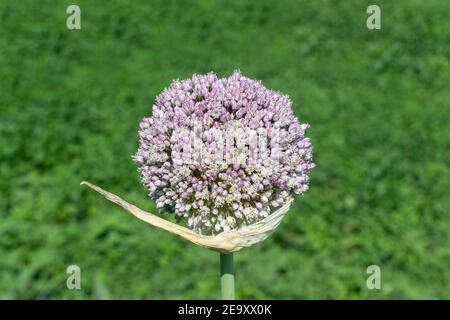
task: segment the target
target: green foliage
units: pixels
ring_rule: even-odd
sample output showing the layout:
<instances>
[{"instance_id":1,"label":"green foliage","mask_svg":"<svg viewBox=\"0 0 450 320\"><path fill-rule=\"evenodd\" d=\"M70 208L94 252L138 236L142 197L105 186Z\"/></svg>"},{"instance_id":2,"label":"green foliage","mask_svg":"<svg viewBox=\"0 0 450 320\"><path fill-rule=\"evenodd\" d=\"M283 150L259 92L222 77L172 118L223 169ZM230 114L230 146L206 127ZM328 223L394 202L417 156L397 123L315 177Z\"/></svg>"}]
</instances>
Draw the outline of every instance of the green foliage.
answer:
<instances>
[{"instance_id":1,"label":"green foliage","mask_svg":"<svg viewBox=\"0 0 450 320\"><path fill-rule=\"evenodd\" d=\"M85 178L146 209L156 209L147 197L130 156L137 150L137 130L140 119L150 114L153 99L171 80L213 70L224 77L239 67L246 76L261 79L266 86L290 95L301 121L310 123L316 167L313 173L310 191L298 200L274 235L260 245L235 255L237 298L309 299L314 298L449 299L450 268L450 134L449 130L450 112L450 4L446 1L378 1L382 16L382 30L367 30L366 25L368 1L270 1L239 0L235 1L151 1L133 5L128 1L77 1L81 9L81 31L66 30L68 1L0 1L0 298L46 299L159 298L219 298L219 256L138 221L92 192L78 186ZM372 263L382 267L382 290L366 289L366 267ZM72 263L81 266L82 291L66 289L66 267Z\"/></svg>"}]
</instances>

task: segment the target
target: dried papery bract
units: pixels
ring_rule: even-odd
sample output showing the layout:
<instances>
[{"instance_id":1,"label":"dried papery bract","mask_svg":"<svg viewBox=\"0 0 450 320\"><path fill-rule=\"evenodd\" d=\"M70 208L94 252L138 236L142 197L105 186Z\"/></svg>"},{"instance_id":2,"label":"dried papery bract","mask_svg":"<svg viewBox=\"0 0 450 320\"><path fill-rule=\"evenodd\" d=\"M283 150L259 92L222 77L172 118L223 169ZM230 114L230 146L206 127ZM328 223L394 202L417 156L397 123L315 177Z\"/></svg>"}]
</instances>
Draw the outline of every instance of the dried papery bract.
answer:
<instances>
[{"instance_id":1,"label":"dried papery bract","mask_svg":"<svg viewBox=\"0 0 450 320\"><path fill-rule=\"evenodd\" d=\"M224 253L229 253L238 251L256 244L266 239L275 229L279 224L286 213L287 213L292 202L291 198L278 210L262 220L254 224L242 228L238 230L232 230L212 236L201 235L189 229L161 218L155 215L145 211L129 203L118 196L103 189L91 183L83 181L81 184L89 187L98 192L108 200L117 204L132 214L137 218L154 226L161 229L177 235L197 245L216 251Z\"/></svg>"}]
</instances>

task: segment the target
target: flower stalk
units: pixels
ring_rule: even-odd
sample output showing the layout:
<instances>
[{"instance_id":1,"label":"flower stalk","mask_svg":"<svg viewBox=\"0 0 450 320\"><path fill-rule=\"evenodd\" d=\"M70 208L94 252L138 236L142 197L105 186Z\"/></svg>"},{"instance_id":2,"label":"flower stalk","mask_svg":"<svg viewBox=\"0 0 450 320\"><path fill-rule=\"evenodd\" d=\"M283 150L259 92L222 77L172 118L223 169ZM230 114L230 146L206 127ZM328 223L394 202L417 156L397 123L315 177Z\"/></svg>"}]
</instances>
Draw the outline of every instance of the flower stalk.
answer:
<instances>
[{"instance_id":1,"label":"flower stalk","mask_svg":"<svg viewBox=\"0 0 450 320\"><path fill-rule=\"evenodd\" d=\"M235 300L234 272L234 261L233 253L220 253L220 266L221 288L221 294L222 300Z\"/></svg>"}]
</instances>

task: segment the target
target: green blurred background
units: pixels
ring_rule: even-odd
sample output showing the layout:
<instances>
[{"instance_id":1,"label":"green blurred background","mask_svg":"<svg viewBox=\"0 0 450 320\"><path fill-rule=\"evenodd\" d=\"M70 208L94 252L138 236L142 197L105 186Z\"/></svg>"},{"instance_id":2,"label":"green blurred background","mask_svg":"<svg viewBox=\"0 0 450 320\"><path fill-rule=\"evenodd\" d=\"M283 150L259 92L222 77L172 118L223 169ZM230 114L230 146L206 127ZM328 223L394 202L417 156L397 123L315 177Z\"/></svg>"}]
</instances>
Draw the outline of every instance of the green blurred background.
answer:
<instances>
[{"instance_id":1,"label":"green blurred background","mask_svg":"<svg viewBox=\"0 0 450 320\"><path fill-rule=\"evenodd\" d=\"M381 8L382 30L366 29L366 8L375 1L220 1L213 0L195 1L18 1L2 0L0 10L0 298L45 299L145 299L220 298L218 254L202 249L164 232L146 225L78 183L87 179L148 210L156 209L147 197L131 157L137 148L137 130L140 119L151 114L152 101L173 80L212 70L225 77L238 68L248 77L261 79L267 87L291 95L299 120L310 123L315 163L310 190L297 201L275 234L262 244L235 254L237 299L255 299L450 299L450 89L450 1L376 1ZM75 3L81 7L81 30L68 31L66 27L66 6ZM82 291L66 289L66 267L72 264L80 265ZM366 268L373 263L382 267L382 290L368 290Z\"/></svg>"}]
</instances>

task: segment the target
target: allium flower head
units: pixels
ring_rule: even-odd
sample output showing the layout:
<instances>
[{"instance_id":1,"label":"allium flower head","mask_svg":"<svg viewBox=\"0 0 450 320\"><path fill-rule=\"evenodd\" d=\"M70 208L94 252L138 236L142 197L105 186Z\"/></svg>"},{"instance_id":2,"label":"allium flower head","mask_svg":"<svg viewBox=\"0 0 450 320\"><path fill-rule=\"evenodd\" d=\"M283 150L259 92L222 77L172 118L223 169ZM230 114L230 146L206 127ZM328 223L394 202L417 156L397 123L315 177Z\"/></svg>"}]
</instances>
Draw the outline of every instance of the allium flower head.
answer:
<instances>
[{"instance_id":1,"label":"allium flower head","mask_svg":"<svg viewBox=\"0 0 450 320\"><path fill-rule=\"evenodd\" d=\"M134 159L139 168L143 183L149 191L149 196L154 199L158 208L174 212L178 218L185 220L190 228L199 233L211 235L252 224L266 217L282 205L294 194L301 194L308 189L309 175L314 166L310 139L305 137L305 131L310 125L300 123L293 113L291 101L288 96L269 90L258 81L247 78L236 72L228 78L218 78L213 72L206 75L194 75L191 79L175 81L157 97L151 117L143 119L140 125L139 138L140 144Z\"/></svg>"}]
</instances>

